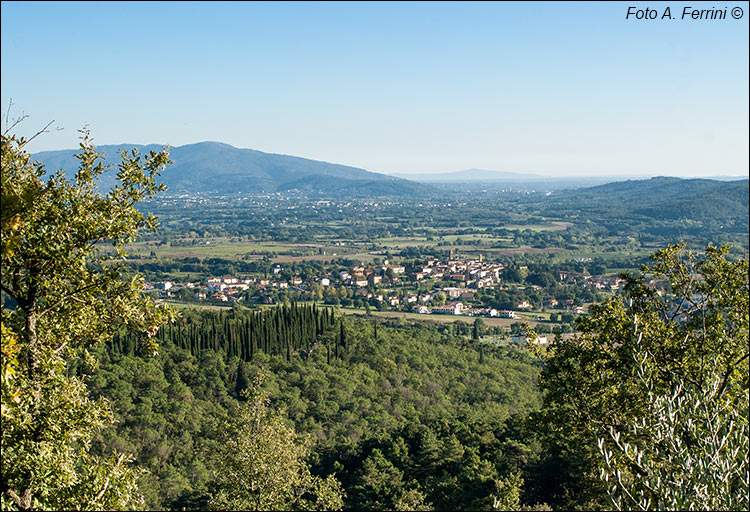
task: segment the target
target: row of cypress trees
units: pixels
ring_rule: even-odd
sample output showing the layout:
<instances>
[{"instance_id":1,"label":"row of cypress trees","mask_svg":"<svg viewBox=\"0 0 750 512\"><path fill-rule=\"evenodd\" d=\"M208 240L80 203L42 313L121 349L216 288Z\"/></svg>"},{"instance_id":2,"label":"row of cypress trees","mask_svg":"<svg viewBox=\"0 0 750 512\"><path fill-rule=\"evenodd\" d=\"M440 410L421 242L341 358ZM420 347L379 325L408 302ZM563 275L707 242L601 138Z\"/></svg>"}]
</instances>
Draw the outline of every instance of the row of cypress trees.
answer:
<instances>
[{"instance_id":1,"label":"row of cypress trees","mask_svg":"<svg viewBox=\"0 0 750 512\"><path fill-rule=\"evenodd\" d=\"M331 334L337 323L332 308L318 308L314 305L290 303L272 309L213 311L192 311L176 323L163 325L156 334L158 343L171 343L196 355L205 350L211 350L224 354L227 360L236 357L244 361L252 361L257 351L272 355L285 355L288 361L294 353L308 354L325 334ZM111 351L131 355L138 352L138 334L116 334L109 345ZM340 345L346 342L343 322L340 327L340 335L331 337L335 342L334 351L338 355Z\"/></svg>"}]
</instances>

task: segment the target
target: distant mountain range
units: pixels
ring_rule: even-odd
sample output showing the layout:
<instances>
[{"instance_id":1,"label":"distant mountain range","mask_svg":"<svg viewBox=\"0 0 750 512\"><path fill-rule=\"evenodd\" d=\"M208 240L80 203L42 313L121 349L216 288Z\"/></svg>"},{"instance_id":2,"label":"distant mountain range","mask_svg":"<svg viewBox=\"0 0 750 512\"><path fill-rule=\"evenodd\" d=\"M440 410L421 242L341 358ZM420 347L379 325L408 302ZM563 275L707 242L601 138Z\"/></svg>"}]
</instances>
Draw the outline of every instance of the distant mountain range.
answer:
<instances>
[{"instance_id":1,"label":"distant mountain range","mask_svg":"<svg viewBox=\"0 0 750 512\"><path fill-rule=\"evenodd\" d=\"M482 169L469 169L467 170L443 173L426 173L418 174L394 173L393 176L424 183L463 183L468 181L475 182L496 182L501 181L505 182L509 181L520 182L535 181L545 179L544 176L533 174L486 170Z\"/></svg>"},{"instance_id":2,"label":"distant mountain range","mask_svg":"<svg viewBox=\"0 0 750 512\"><path fill-rule=\"evenodd\" d=\"M615 182L630 180L642 181L651 178L647 176L627 175L609 175L605 174L586 176L550 176L531 173L524 173L500 171L473 168L465 170L443 173L393 173L394 176L427 184L443 185L460 184L476 190L478 186L502 184L512 186L521 185L552 190L558 190L568 188L575 188L590 187ZM742 179L742 176L719 176L710 178L713 180L730 181Z\"/></svg>"},{"instance_id":3,"label":"distant mountain range","mask_svg":"<svg viewBox=\"0 0 750 512\"><path fill-rule=\"evenodd\" d=\"M479 187L485 182L490 186L528 184L540 190L550 190L543 207L552 213L565 211L620 211L664 219L712 219L748 217L748 180L726 181L711 179L686 179L663 177L612 182L616 177L568 177L552 178L539 175L503 172L474 169L444 174L400 175L423 183L352 167L297 157L238 148L220 142L202 142L172 148L170 156L174 163L168 166L161 177L172 193L212 193L222 195L298 191L343 197L404 197L451 193ZM61 168L71 177L80 163L74 156L79 150L36 152L34 159L45 163L49 174ZM161 145L143 145L121 144L100 146L98 150L106 155L105 163L117 164L121 150L135 148L142 153L161 150ZM116 168L102 175L101 188L106 191L115 184Z\"/></svg>"},{"instance_id":4,"label":"distant mountain range","mask_svg":"<svg viewBox=\"0 0 750 512\"><path fill-rule=\"evenodd\" d=\"M620 181L592 187L570 190L554 191L546 200L548 212L585 211L602 213L615 211L628 212L656 219L667 220L691 219L696 220L733 220L747 226L750 207L749 198L750 192L748 179L725 181L710 179L684 179L672 177L654 177L649 179Z\"/></svg>"},{"instance_id":5,"label":"distant mountain range","mask_svg":"<svg viewBox=\"0 0 750 512\"><path fill-rule=\"evenodd\" d=\"M292 191L317 192L353 196L400 196L429 192L430 187L415 182L358 168L291 156L238 148L220 142L202 142L171 148L170 158L174 163L168 166L161 176L162 181L169 187L170 192L231 193L251 193ZM72 175L78 167L79 162L74 156L79 150L44 151L33 155L34 159L45 163L49 173L61 169ZM149 151L160 151L162 146L154 144L148 145L121 144L98 146L98 150L106 155L106 164L117 164L120 151L135 148L146 155ZM104 173L100 187L105 190L114 185L116 169Z\"/></svg>"}]
</instances>

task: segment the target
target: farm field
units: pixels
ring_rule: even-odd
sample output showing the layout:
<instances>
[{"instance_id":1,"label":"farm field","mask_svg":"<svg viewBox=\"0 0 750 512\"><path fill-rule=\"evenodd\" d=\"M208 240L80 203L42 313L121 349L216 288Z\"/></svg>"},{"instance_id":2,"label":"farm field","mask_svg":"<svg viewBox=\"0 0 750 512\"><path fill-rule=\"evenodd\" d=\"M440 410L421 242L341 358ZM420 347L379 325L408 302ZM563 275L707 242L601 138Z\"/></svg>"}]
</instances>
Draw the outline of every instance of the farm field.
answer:
<instances>
[{"instance_id":1,"label":"farm field","mask_svg":"<svg viewBox=\"0 0 750 512\"><path fill-rule=\"evenodd\" d=\"M525 322L532 326L539 324L540 321L528 318L519 318L513 319L463 316L422 314L396 311L371 311L371 316L382 318L403 318L409 321L440 323L446 323L451 324L460 321L466 323L471 323L477 318L481 318L488 327L510 327L512 323ZM365 316L367 314L360 309L346 308L339 308L344 315Z\"/></svg>"},{"instance_id":2,"label":"farm field","mask_svg":"<svg viewBox=\"0 0 750 512\"><path fill-rule=\"evenodd\" d=\"M178 310L191 309L214 310L212 311L228 310L233 308L230 306L221 306L210 304L202 304L188 303L172 300L165 300L164 302Z\"/></svg>"},{"instance_id":3,"label":"farm field","mask_svg":"<svg viewBox=\"0 0 750 512\"><path fill-rule=\"evenodd\" d=\"M526 230L526 229L537 232L546 231L561 231L573 226L573 223L564 221L553 221L543 224L512 224L501 226L502 229L515 230Z\"/></svg>"},{"instance_id":4,"label":"farm field","mask_svg":"<svg viewBox=\"0 0 750 512\"><path fill-rule=\"evenodd\" d=\"M173 245L166 245L156 241L140 242L126 246L127 254L135 256L147 256L153 252L157 258L178 258L195 257L199 258L216 257L228 259L246 258L250 260L254 257L261 258L264 254L271 253L289 257L312 257L306 259L326 260L354 253L355 249L332 245L303 243L234 241L227 237L218 237L207 239L199 239L195 244L191 244L186 240L179 240Z\"/></svg>"},{"instance_id":5,"label":"farm field","mask_svg":"<svg viewBox=\"0 0 750 512\"><path fill-rule=\"evenodd\" d=\"M547 322L538 320L536 316L541 316L545 320L549 320L549 313L517 313L518 317L514 319L504 318L476 317L457 315L433 315L396 311L371 311L370 316L387 319L402 318L411 322L426 322L446 324L451 324L456 322L471 323L477 318L481 318L487 327L510 327L513 323L524 322L532 326ZM221 310L233 309L230 306L221 306L213 304L205 304L187 303L176 300L167 300L163 301L179 310L188 309ZM345 315L363 317L368 315L361 309L336 307L336 311ZM299 304L307 304L307 301L300 301ZM327 307L322 303L317 304L322 307ZM272 305L263 307L276 307Z\"/></svg>"}]
</instances>

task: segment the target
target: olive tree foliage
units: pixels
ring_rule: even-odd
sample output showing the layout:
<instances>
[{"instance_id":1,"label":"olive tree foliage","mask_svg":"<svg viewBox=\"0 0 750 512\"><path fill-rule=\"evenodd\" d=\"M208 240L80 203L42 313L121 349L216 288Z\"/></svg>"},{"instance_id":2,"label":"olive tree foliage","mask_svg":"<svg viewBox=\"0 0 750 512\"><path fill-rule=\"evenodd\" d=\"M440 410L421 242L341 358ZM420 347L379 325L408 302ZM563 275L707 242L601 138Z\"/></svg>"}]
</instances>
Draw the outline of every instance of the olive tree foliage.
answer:
<instances>
[{"instance_id":1,"label":"olive tree foliage","mask_svg":"<svg viewBox=\"0 0 750 512\"><path fill-rule=\"evenodd\" d=\"M524 481L519 473L513 473L502 479L495 480L496 492L492 494L493 503L492 510L499 511L548 511L553 510L546 503L529 506L521 504L521 494Z\"/></svg>"},{"instance_id":2,"label":"olive tree foliage","mask_svg":"<svg viewBox=\"0 0 750 512\"><path fill-rule=\"evenodd\" d=\"M309 440L298 437L294 429L286 425L280 413L269 408L269 400L261 387L264 374L259 373L250 389L244 391L247 400L241 403L237 412L228 419L222 430L222 440L214 456L214 482L209 503L210 508L216 510L340 510L343 506L343 494L340 483L331 475L324 479L311 474L305 459L310 453Z\"/></svg>"},{"instance_id":3,"label":"olive tree foliage","mask_svg":"<svg viewBox=\"0 0 750 512\"><path fill-rule=\"evenodd\" d=\"M718 382L712 401L730 406L741 402L748 385L748 261L746 257L733 261L728 258L729 248L708 247L703 255L692 253L679 244L654 253L652 265L643 267L640 277L626 276L624 294L592 306L589 315L577 319L578 335L565 340L557 340L543 356L544 366L539 383L544 392L544 406L537 417L538 431L548 445L557 447L557 467L561 468L558 488L549 490L558 498L567 499L567 505L583 507L608 506L607 487L599 478L601 455L597 446L597 439L609 438L610 431L619 432L621 442L634 443L638 437L631 429L636 419L648 416L654 407L653 397L670 396L677 388L703 390ZM650 385L648 392L639 379L640 365L645 365Z\"/></svg>"},{"instance_id":4,"label":"olive tree foliage","mask_svg":"<svg viewBox=\"0 0 750 512\"><path fill-rule=\"evenodd\" d=\"M600 477L605 481L612 506L618 510L747 510L750 505L748 498L750 491L750 467L748 463L748 393L746 388L735 395L739 399L729 402L718 399L719 391L726 386L721 372L712 372L712 377L702 386L682 381L669 394L655 394L650 362L654 357L646 351L635 354L638 374L638 384L648 396L648 404L644 415L631 421L622 432L611 426L606 437L599 438L598 447L604 462Z\"/></svg>"},{"instance_id":5,"label":"olive tree foliage","mask_svg":"<svg viewBox=\"0 0 750 512\"><path fill-rule=\"evenodd\" d=\"M71 181L61 171L46 177L43 165L33 162L25 147L29 140L17 136L7 124L2 136L1 236L2 340L2 490L0 497L3 509L94 509L131 508L139 504L134 472L128 464L130 456L117 453L107 458L93 456L87 449L94 435L113 419L107 401L90 399L83 378L67 374L71 360L82 357L92 369L96 362L86 349L111 337L116 328L128 328L143 333L143 351L153 353L158 349L151 337L172 312L158 306L142 294L143 278L127 273L124 245L134 240L140 228L156 229L156 219L138 212L134 204L164 189L155 179L168 162L168 151L141 156L135 151L123 154L117 170L118 185L104 195L96 190L97 178L106 171L87 131L83 130L79 153L80 167Z\"/></svg>"}]
</instances>

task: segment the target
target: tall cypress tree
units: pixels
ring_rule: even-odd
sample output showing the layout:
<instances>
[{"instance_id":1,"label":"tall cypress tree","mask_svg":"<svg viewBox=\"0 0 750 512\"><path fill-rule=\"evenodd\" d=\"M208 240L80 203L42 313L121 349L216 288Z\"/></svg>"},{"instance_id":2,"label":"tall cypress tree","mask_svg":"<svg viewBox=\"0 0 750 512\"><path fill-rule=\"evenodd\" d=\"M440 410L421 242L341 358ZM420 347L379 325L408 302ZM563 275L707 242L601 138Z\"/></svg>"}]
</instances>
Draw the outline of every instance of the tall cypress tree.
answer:
<instances>
[{"instance_id":1,"label":"tall cypress tree","mask_svg":"<svg viewBox=\"0 0 750 512\"><path fill-rule=\"evenodd\" d=\"M241 394L241 392L249 387L250 383L246 373L245 364L241 359L238 363L237 374L234 391L237 399L245 401L245 398Z\"/></svg>"}]
</instances>

